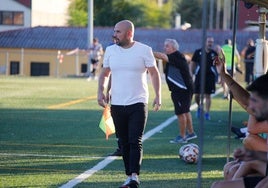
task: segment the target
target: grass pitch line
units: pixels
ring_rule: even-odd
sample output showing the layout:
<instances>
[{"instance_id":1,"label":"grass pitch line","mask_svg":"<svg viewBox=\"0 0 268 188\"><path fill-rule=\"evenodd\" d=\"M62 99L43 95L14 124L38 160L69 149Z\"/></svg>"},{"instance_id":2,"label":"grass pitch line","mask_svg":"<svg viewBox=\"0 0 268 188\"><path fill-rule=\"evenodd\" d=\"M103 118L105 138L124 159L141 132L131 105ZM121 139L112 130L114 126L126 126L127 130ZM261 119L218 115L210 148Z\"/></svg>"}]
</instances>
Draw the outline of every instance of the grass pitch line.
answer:
<instances>
[{"instance_id":1,"label":"grass pitch line","mask_svg":"<svg viewBox=\"0 0 268 188\"><path fill-rule=\"evenodd\" d=\"M78 176L71 180L65 184L59 187L60 188L71 188L82 182L86 179L88 178L98 171L101 170L116 159L119 158L116 156L109 156L107 157L96 165L90 169L84 172ZM169 125L178 118L174 114L173 116L169 118L165 121L153 129L150 130L146 132L143 136L143 141L147 140L149 138ZM211 96L213 97L217 95L224 90L221 88L220 88ZM193 110L198 106L196 104L192 104L190 109Z\"/></svg>"},{"instance_id":2,"label":"grass pitch line","mask_svg":"<svg viewBox=\"0 0 268 188\"><path fill-rule=\"evenodd\" d=\"M55 105L48 106L47 108L50 109L57 109L65 107L76 104L84 102L88 100L96 99L98 97L94 96L90 96L88 97L76 100L70 101L68 102Z\"/></svg>"},{"instance_id":3,"label":"grass pitch line","mask_svg":"<svg viewBox=\"0 0 268 188\"><path fill-rule=\"evenodd\" d=\"M24 153L25 154L19 153L0 153L0 156L6 156L23 157L40 157L57 158L76 158L93 159L103 159L104 157L88 156L70 155L55 155L39 154L34 154L28 153L30 154Z\"/></svg>"},{"instance_id":4,"label":"grass pitch line","mask_svg":"<svg viewBox=\"0 0 268 188\"><path fill-rule=\"evenodd\" d=\"M96 172L102 169L110 163L114 161L114 160L119 157L116 156L111 156L107 157L92 168L84 172L75 178L71 180L67 183L59 187L62 188L69 188L73 187L78 184L85 180L86 179L91 176Z\"/></svg>"},{"instance_id":5,"label":"grass pitch line","mask_svg":"<svg viewBox=\"0 0 268 188\"><path fill-rule=\"evenodd\" d=\"M80 183L91 176L96 172L103 169L106 166L113 161L119 157L116 156L109 156L107 157L96 165L90 169L84 172L75 178L71 180L65 184L59 187L62 188L70 188ZM156 133L160 131L169 125L175 120L176 120L176 116L174 115L166 120L166 121L162 123L153 129L150 130L146 132L143 137L143 141L144 141Z\"/></svg>"}]
</instances>

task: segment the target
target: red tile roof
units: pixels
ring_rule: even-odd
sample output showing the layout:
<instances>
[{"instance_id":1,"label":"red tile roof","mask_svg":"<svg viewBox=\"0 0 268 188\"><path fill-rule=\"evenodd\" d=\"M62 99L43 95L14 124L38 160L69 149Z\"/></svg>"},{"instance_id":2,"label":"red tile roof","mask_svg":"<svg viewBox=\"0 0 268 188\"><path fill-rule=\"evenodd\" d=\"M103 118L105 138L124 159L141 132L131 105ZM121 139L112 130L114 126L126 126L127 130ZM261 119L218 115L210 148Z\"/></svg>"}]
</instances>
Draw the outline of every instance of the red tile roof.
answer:
<instances>
[{"instance_id":1,"label":"red tile roof","mask_svg":"<svg viewBox=\"0 0 268 188\"><path fill-rule=\"evenodd\" d=\"M31 0L14 0L18 2L19 2L19 3L24 5L25 6L29 8L31 8Z\"/></svg>"}]
</instances>

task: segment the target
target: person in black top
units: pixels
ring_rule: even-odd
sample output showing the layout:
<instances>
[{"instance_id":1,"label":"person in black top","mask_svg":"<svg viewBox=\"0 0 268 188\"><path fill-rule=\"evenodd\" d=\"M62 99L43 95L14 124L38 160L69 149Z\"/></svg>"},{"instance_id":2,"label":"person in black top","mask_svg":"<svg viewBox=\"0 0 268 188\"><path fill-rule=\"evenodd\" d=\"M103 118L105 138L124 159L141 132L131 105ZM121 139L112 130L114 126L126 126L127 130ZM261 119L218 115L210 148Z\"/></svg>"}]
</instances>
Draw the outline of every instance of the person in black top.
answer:
<instances>
[{"instance_id":1,"label":"person in black top","mask_svg":"<svg viewBox=\"0 0 268 188\"><path fill-rule=\"evenodd\" d=\"M256 48L252 39L250 39L247 41L247 45L242 51L243 56L244 54L245 70L245 80L248 86L254 79L254 60Z\"/></svg>"},{"instance_id":2,"label":"person in black top","mask_svg":"<svg viewBox=\"0 0 268 188\"><path fill-rule=\"evenodd\" d=\"M174 104L175 114L177 115L179 128L179 135L174 139L169 142L174 143L185 143L189 140L193 139L197 137L193 129L192 118L190 111L190 107L193 93L193 83L192 78L190 74L189 66L184 55L178 51L179 45L175 39L166 39L164 43L164 47L165 53L158 52L154 52L154 56L159 59L161 59L166 62L167 62L165 70L166 81L169 89L171 92L171 98Z\"/></svg>"},{"instance_id":3,"label":"person in black top","mask_svg":"<svg viewBox=\"0 0 268 188\"><path fill-rule=\"evenodd\" d=\"M214 59L218 55L216 51L213 50L213 45L214 41L213 37L207 37L206 42L205 53L206 51L205 61L206 65L205 74L204 99L205 97L205 118L206 120L210 120L210 113L209 115L211 104L211 94L215 93L217 78L218 75L215 67L213 63ZM196 115L199 119L200 117L201 112L200 103L201 85L202 55L202 48L200 48L195 51L193 55L192 60L191 72L194 73L195 77L194 86L195 100L198 106L198 107Z\"/></svg>"}]
</instances>

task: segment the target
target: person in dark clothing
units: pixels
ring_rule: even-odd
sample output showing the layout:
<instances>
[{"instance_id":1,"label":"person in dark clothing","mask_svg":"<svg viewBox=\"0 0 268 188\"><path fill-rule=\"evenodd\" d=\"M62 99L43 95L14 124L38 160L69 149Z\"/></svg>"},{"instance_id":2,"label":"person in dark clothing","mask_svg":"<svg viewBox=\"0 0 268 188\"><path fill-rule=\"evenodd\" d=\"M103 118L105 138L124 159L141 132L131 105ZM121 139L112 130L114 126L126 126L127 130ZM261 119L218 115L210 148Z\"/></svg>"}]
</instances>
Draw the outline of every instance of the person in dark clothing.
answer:
<instances>
[{"instance_id":1,"label":"person in dark clothing","mask_svg":"<svg viewBox=\"0 0 268 188\"><path fill-rule=\"evenodd\" d=\"M154 56L159 59L161 59L167 63L165 71L166 81L171 92L171 98L174 104L175 114L177 115L179 128L179 135L174 139L169 142L173 143L185 143L189 140L193 139L197 137L193 129L192 121L192 117L190 112L190 108L193 92L193 83L192 78L190 74L189 67L185 57L182 53L178 51L179 46L176 40L172 39L165 39L164 45L165 53L158 52L154 52Z\"/></svg>"},{"instance_id":2,"label":"person in dark clothing","mask_svg":"<svg viewBox=\"0 0 268 188\"><path fill-rule=\"evenodd\" d=\"M252 39L249 39L247 43L247 45L243 50L244 55L245 69L245 80L248 86L254 79L254 60L256 48Z\"/></svg>"},{"instance_id":3,"label":"person in dark clothing","mask_svg":"<svg viewBox=\"0 0 268 188\"><path fill-rule=\"evenodd\" d=\"M217 78L218 80L218 75L215 67L213 63L213 62L215 58L218 54L217 53L213 48L214 41L213 37L207 37L206 42L205 51L206 55L205 60L206 65L205 76L205 87L204 91L205 105L205 118L206 120L210 120L210 116L211 98L211 94L215 93ZM200 104L201 97L200 99L201 89L201 70L203 65L202 64L202 48L200 48L195 51L193 55L192 60L191 72L194 73L195 77L194 88L195 98L196 104L197 102L198 107L196 115L199 119L200 118L201 111Z\"/></svg>"}]
</instances>

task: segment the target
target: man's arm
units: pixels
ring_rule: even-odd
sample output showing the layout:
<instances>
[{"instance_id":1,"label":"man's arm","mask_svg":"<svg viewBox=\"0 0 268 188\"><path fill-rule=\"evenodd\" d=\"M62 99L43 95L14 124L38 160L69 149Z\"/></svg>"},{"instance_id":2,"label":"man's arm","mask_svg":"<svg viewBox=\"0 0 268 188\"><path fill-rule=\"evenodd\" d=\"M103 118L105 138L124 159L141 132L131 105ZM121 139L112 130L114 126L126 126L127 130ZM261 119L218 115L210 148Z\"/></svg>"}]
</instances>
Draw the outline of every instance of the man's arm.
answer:
<instances>
[{"instance_id":1,"label":"man's arm","mask_svg":"<svg viewBox=\"0 0 268 188\"><path fill-rule=\"evenodd\" d=\"M238 161L243 161L260 160L266 162L267 162L267 152L257 151L249 150L245 148L239 148L234 151L234 158L240 160Z\"/></svg>"},{"instance_id":2,"label":"man's arm","mask_svg":"<svg viewBox=\"0 0 268 188\"><path fill-rule=\"evenodd\" d=\"M193 78L195 75L196 68L197 66L196 67L197 63L191 60L189 64L190 74Z\"/></svg>"},{"instance_id":3,"label":"man's arm","mask_svg":"<svg viewBox=\"0 0 268 188\"><path fill-rule=\"evenodd\" d=\"M100 106L105 107L108 103L109 102L106 97L104 93L105 88L106 88L109 81L110 73L110 68L102 68L102 70L99 77L98 86L98 98L97 96L98 103Z\"/></svg>"},{"instance_id":4,"label":"man's arm","mask_svg":"<svg viewBox=\"0 0 268 188\"><path fill-rule=\"evenodd\" d=\"M168 62L168 56L166 54L159 52L153 52L154 57L162 60L166 62Z\"/></svg>"},{"instance_id":5,"label":"man's arm","mask_svg":"<svg viewBox=\"0 0 268 188\"><path fill-rule=\"evenodd\" d=\"M249 99L250 95L248 91L246 90L241 86L230 76L226 70L225 65L224 59L224 54L219 54L219 58L216 58L216 60L214 62L216 66L217 70L221 77L227 85L230 90L231 91L234 98L248 113L251 113L250 109L247 108L249 103ZM220 57L221 55L222 57L222 58Z\"/></svg>"},{"instance_id":6,"label":"man's arm","mask_svg":"<svg viewBox=\"0 0 268 188\"><path fill-rule=\"evenodd\" d=\"M154 67L148 67L148 70L150 74L151 79L155 94L155 97L153 103L154 111L156 111L160 110L161 104L161 78L158 70L156 66L152 66Z\"/></svg>"},{"instance_id":7,"label":"man's arm","mask_svg":"<svg viewBox=\"0 0 268 188\"><path fill-rule=\"evenodd\" d=\"M106 92L106 99L107 103L110 103L111 95L110 97L111 89L111 82L112 76L110 75L109 79L108 77L109 81L108 79L108 84Z\"/></svg>"}]
</instances>

